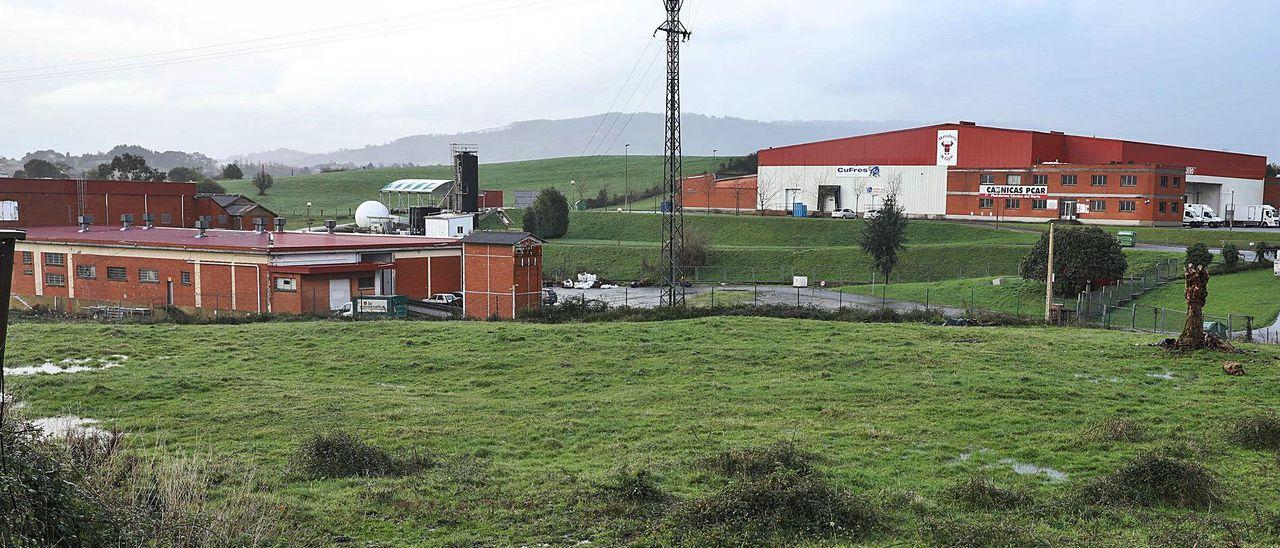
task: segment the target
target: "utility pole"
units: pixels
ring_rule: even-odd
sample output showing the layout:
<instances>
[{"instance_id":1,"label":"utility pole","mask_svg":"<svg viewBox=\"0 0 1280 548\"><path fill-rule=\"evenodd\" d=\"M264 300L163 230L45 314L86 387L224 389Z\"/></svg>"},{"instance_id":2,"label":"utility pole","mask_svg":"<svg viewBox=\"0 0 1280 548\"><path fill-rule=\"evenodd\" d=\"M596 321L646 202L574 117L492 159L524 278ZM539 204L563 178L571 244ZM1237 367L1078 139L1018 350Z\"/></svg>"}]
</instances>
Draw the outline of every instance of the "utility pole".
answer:
<instances>
[{"instance_id":1,"label":"utility pole","mask_svg":"<svg viewBox=\"0 0 1280 548\"><path fill-rule=\"evenodd\" d=\"M624 199L625 207L626 211L631 212L629 184L629 150L630 144L626 143L624 146L624 190L625 188Z\"/></svg>"},{"instance_id":2,"label":"utility pole","mask_svg":"<svg viewBox=\"0 0 1280 548\"><path fill-rule=\"evenodd\" d=\"M1046 287L1045 308L1045 322L1051 321L1051 309L1053 302L1054 280L1054 249L1055 223L1050 222L1048 254L1047 261Z\"/></svg>"},{"instance_id":3,"label":"utility pole","mask_svg":"<svg viewBox=\"0 0 1280 548\"><path fill-rule=\"evenodd\" d=\"M663 221L663 231L662 258L665 263L664 289L659 305L670 307L685 306L685 295L679 261L684 243L684 225L682 201L683 189L683 169L681 135L680 90L680 44L689 39L690 31L679 21L683 0L663 0L668 19L654 32L665 32L667 47L667 69L666 112L664 150L664 187L666 203L662 209Z\"/></svg>"}]
</instances>

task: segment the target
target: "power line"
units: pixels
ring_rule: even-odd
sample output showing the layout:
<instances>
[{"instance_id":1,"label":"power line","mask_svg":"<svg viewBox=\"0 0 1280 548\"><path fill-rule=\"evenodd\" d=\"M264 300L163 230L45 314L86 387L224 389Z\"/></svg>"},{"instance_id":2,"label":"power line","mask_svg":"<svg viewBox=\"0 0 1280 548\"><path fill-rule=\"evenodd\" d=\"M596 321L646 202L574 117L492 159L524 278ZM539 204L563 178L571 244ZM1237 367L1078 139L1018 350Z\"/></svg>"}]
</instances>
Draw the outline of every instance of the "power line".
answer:
<instances>
[{"instance_id":1,"label":"power line","mask_svg":"<svg viewBox=\"0 0 1280 548\"><path fill-rule=\"evenodd\" d=\"M600 148L616 126L618 121L622 118L633 100L656 63L657 59L661 57L661 51L655 53L653 58L638 81L620 110L616 114L608 111L601 121L601 126L611 116L613 116L613 120L609 127L594 148L588 158L593 159L599 155ZM577 162L575 161L572 175L576 177L579 173L579 168L584 157L580 155ZM616 134L612 142L616 142L618 137ZM590 147L591 143L589 141L587 147Z\"/></svg>"}]
</instances>

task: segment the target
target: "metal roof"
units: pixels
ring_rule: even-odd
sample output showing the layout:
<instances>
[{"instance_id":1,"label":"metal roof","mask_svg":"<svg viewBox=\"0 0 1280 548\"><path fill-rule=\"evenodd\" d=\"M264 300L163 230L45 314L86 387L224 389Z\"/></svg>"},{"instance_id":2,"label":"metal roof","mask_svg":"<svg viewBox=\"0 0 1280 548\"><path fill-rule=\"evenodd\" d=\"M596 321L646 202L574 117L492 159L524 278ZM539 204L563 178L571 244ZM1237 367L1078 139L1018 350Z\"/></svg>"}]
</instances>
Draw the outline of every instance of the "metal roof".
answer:
<instances>
[{"instance_id":1,"label":"metal roof","mask_svg":"<svg viewBox=\"0 0 1280 548\"><path fill-rule=\"evenodd\" d=\"M417 193L432 193L446 185L451 185L455 182L451 180L415 179L401 179L388 184L381 189L382 192Z\"/></svg>"},{"instance_id":2,"label":"metal roof","mask_svg":"<svg viewBox=\"0 0 1280 548\"><path fill-rule=\"evenodd\" d=\"M74 226L29 228L26 232L27 241L87 245L123 246L148 249L156 248L250 252L353 251L373 249L421 249L458 247L458 240L451 238L436 238L416 236L380 235L341 233L331 235L324 232L284 232L266 233L238 230L207 230L204 238L196 238L197 229L160 227L148 229L136 228L124 230L114 227L92 226L88 232L81 232Z\"/></svg>"}]
</instances>

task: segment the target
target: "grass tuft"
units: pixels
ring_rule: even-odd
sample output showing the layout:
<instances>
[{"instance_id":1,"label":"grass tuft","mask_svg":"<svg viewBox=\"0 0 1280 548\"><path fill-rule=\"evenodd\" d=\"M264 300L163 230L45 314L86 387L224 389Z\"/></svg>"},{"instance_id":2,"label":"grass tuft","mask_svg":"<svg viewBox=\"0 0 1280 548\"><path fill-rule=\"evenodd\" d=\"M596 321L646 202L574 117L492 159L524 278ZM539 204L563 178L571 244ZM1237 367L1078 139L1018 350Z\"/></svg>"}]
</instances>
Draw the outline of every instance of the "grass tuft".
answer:
<instances>
[{"instance_id":1,"label":"grass tuft","mask_svg":"<svg viewBox=\"0 0 1280 548\"><path fill-rule=\"evenodd\" d=\"M1280 415L1273 410L1239 418L1232 427L1230 437L1233 442L1250 449L1271 450L1280 450Z\"/></svg>"},{"instance_id":2,"label":"grass tuft","mask_svg":"<svg viewBox=\"0 0 1280 548\"><path fill-rule=\"evenodd\" d=\"M1125 419L1110 419L1092 426L1084 432L1084 438L1091 441L1114 442L1141 442L1148 439L1148 432L1144 426L1136 422Z\"/></svg>"},{"instance_id":3,"label":"grass tuft","mask_svg":"<svg viewBox=\"0 0 1280 548\"><path fill-rule=\"evenodd\" d=\"M793 442L781 441L766 446L729 450L699 461L700 467L727 477L760 477L779 472L791 472L802 475L812 474L812 462L816 456L799 448Z\"/></svg>"},{"instance_id":4,"label":"grass tuft","mask_svg":"<svg viewBox=\"0 0 1280 548\"><path fill-rule=\"evenodd\" d=\"M944 496L956 502L973 509L1010 509L1024 506L1032 502L1032 498L1030 494L1024 491L999 486L987 477L975 476L949 486L944 492Z\"/></svg>"},{"instance_id":5,"label":"grass tuft","mask_svg":"<svg viewBox=\"0 0 1280 548\"><path fill-rule=\"evenodd\" d=\"M1189 508L1207 508L1223 502L1223 489L1216 475L1202 465L1158 452L1148 452L1138 456L1110 475L1096 480L1083 487L1080 494L1085 502L1091 504L1119 506L1169 506Z\"/></svg>"},{"instance_id":6,"label":"grass tuft","mask_svg":"<svg viewBox=\"0 0 1280 548\"><path fill-rule=\"evenodd\" d=\"M647 470L633 470L624 467L616 470L604 481L595 485L594 498L598 503L603 513L609 516L620 518L650 517L662 513L669 504L674 501L675 497L663 490Z\"/></svg>"},{"instance_id":7,"label":"grass tuft","mask_svg":"<svg viewBox=\"0 0 1280 548\"><path fill-rule=\"evenodd\" d=\"M431 454L425 453L402 457L395 456L380 448L370 445L349 432L338 431L313 435L303 443L294 456L293 467L307 477L316 478L335 478L359 476L396 476L414 474L435 466L438 462Z\"/></svg>"},{"instance_id":8,"label":"grass tuft","mask_svg":"<svg viewBox=\"0 0 1280 548\"><path fill-rule=\"evenodd\" d=\"M930 546L954 548L1011 548L1056 546L1056 544L1028 527L1007 521L988 521L976 523L952 520L929 519L924 525L920 535Z\"/></svg>"}]
</instances>

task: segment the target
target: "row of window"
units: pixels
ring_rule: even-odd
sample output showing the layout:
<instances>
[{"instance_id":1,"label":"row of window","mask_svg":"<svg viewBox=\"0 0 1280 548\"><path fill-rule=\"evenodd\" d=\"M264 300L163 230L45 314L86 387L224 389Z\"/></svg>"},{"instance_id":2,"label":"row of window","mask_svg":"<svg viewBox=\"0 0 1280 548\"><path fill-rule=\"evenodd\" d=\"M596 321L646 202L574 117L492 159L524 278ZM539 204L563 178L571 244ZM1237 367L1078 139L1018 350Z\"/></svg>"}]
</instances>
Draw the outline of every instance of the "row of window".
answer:
<instances>
[{"instance_id":1,"label":"row of window","mask_svg":"<svg viewBox=\"0 0 1280 548\"><path fill-rule=\"evenodd\" d=\"M1136 212L1136 200L1119 200L1117 204L1119 212ZM1095 199L1088 202L1090 210L1098 212L1107 211L1109 203L1105 200ZM1048 199L1031 199L1031 210L1048 210ZM1022 200L1017 198L1005 198L1004 203L1004 209L1020 209ZM995 203L993 198L979 198L979 209L990 209L994 208ZM1172 211L1176 213L1178 209L1178 202L1159 202L1159 210L1163 213L1168 211L1168 206L1172 204Z\"/></svg>"},{"instance_id":2,"label":"row of window","mask_svg":"<svg viewBox=\"0 0 1280 548\"><path fill-rule=\"evenodd\" d=\"M1090 175L1090 185L1096 187L1104 187L1108 185L1109 175ZM1139 178L1135 175L1120 175L1120 187L1136 187ZM1060 185L1065 186L1077 186L1077 175L1065 175L1060 175ZM1033 175L1033 184L1039 186L1048 186L1049 176L1044 174ZM1022 176L1017 174L1011 174L1006 176L1005 184L1012 185L1022 185ZM995 174L980 174L980 183L986 185L995 184ZM1171 177L1163 175L1160 179L1160 187L1169 187ZM1172 187L1177 188L1181 186L1181 177L1172 177Z\"/></svg>"}]
</instances>

